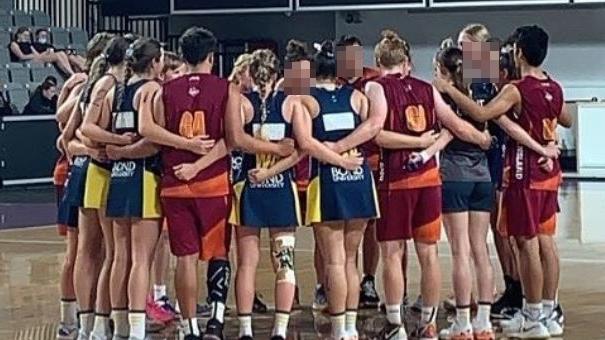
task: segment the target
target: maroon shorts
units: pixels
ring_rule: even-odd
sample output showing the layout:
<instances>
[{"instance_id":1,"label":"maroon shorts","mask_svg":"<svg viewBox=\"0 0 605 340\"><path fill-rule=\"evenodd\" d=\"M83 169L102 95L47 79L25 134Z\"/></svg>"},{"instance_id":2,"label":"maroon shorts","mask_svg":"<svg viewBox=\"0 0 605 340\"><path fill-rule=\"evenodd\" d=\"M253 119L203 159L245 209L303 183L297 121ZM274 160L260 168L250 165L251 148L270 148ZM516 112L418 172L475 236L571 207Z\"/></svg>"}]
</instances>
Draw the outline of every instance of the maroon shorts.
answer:
<instances>
[{"instance_id":1,"label":"maroon shorts","mask_svg":"<svg viewBox=\"0 0 605 340\"><path fill-rule=\"evenodd\" d=\"M216 257L226 257L229 251L231 238L231 228L227 225L227 220L230 210L230 196L208 198L184 198L162 197L162 209L167 221L170 244L172 253L176 256L185 256L199 253L201 259L206 261Z\"/></svg>"},{"instance_id":2,"label":"maroon shorts","mask_svg":"<svg viewBox=\"0 0 605 340\"><path fill-rule=\"evenodd\" d=\"M503 236L514 236L533 237L539 234L554 236L556 230L558 206L558 191L551 191L527 189L507 189L504 190L501 202L501 213L498 225L499 232Z\"/></svg>"},{"instance_id":3,"label":"maroon shorts","mask_svg":"<svg viewBox=\"0 0 605 340\"><path fill-rule=\"evenodd\" d=\"M441 186L430 187L414 189L394 190L390 191L384 190L379 191L379 202L381 213L381 218L377 220L376 235L378 242L413 239L425 243L435 243L440 239L441 229L441 213L442 209Z\"/></svg>"}]
</instances>

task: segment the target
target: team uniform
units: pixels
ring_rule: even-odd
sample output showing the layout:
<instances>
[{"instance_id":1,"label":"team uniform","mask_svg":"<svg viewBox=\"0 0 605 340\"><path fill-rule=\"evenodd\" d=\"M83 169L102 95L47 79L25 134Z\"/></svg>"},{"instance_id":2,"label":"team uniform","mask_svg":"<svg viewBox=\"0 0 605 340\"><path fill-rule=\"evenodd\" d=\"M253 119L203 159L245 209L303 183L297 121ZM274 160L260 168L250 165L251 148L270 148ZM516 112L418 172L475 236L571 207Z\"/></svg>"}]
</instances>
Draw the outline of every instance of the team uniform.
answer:
<instances>
[{"instance_id":1,"label":"team uniform","mask_svg":"<svg viewBox=\"0 0 605 340\"><path fill-rule=\"evenodd\" d=\"M377 224L377 238L379 242L398 240L405 240L413 238L418 241L430 243L438 241L440 237L442 201L441 196L441 181L437 161L434 157L414 171L405 168L411 153L422 151L418 149L381 149L380 170L378 181L380 207L382 215ZM413 136L419 136L438 127L437 117L434 110L433 87L428 83L410 76L403 77L401 74L385 75L375 81L383 86L389 109L384 128L386 130Z\"/></svg>"},{"instance_id":2,"label":"team uniform","mask_svg":"<svg viewBox=\"0 0 605 340\"><path fill-rule=\"evenodd\" d=\"M171 250L175 256L184 256L199 253L203 260L227 256L230 243L231 233L226 224L230 208L229 157L227 156L215 162L187 182L180 181L174 174L173 167L180 164L195 162L200 156L186 150L164 147L162 151L162 162L161 199L163 212L167 220ZM228 94L228 82L211 74L187 74L163 84L163 100L166 118L166 129L171 132L189 138L201 135L208 135L210 139L217 140L225 138L224 119Z\"/></svg>"},{"instance_id":3,"label":"team uniform","mask_svg":"<svg viewBox=\"0 0 605 340\"><path fill-rule=\"evenodd\" d=\"M541 169L539 163L540 155L509 138L506 149L503 183L504 192L502 217L499 230L505 235L532 237L538 234L554 235L556 227L556 214L558 210L558 190L563 177L558 159L553 159L554 169L550 172ZM508 113L509 117L529 133L532 138L543 145L556 141L556 126L564 104L562 90L559 84L550 78L542 80L526 75L524 78L511 84L517 87L521 95L522 101L521 114Z\"/></svg>"},{"instance_id":4,"label":"team uniform","mask_svg":"<svg viewBox=\"0 0 605 340\"><path fill-rule=\"evenodd\" d=\"M297 226L302 224L296 184L293 167L260 183L251 183L248 179L248 171L259 168L269 169L280 160L278 156L267 154L255 154L243 153L240 161L232 162L232 170L234 193L233 206L229 222L235 225L260 228L279 228ZM276 142L286 138L293 138L292 124L284 119L282 109L286 96L282 90L271 94L268 99L266 113L261 109L262 101L258 92L253 92L245 95L254 108L254 114L252 120L243 126L246 133L259 139Z\"/></svg>"},{"instance_id":5,"label":"team uniform","mask_svg":"<svg viewBox=\"0 0 605 340\"><path fill-rule=\"evenodd\" d=\"M490 212L492 208L493 196L493 186L486 153L477 145L454 138L446 147L441 154L440 163L440 172L443 183L442 188L442 204L444 213L452 213L474 211ZM486 124L477 122L461 111L448 95L443 94L444 100L461 119L465 120L474 126L477 130L482 131L486 129Z\"/></svg>"},{"instance_id":6,"label":"team uniform","mask_svg":"<svg viewBox=\"0 0 605 340\"><path fill-rule=\"evenodd\" d=\"M70 167L66 157L62 154L57 161L53 173L53 181L55 188L57 207L57 218L58 232L60 235L65 236L68 228L77 228L78 218L78 207L70 205L64 198L65 196L65 189L69 175L69 171Z\"/></svg>"},{"instance_id":7,"label":"team uniform","mask_svg":"<svg viewBox=\"0 0 605 340\"><path fill-rule=\"evenodd\" d=\"M310 180L307 192L307 203L306 220L307 224L356 219L371 219L379 216L379 211L373 177L366 158L361 167L353 171L349 171L334 165L323 163L313 157L311 161ZM351 105L351 97L355 89L345 86L332 91L320 88L311 88L311 95L320 105L320 114L312 120L312 134L315 139L321 142L335 142L347 136L361 124L361 119Z\"/></svg>"},{"instance_id":8,"label":"team uniform","mask_svg":"<svg viewBox=\"0 0 605 340\"><path fill-rule=\"evenodd\" d=\"M137 218L144 219L161 218L161 212L159 198L160 166L159 154L148 157L137 159L125 159L114 161L110 179L107 202L107 216L113 218ZM133 102L136 92L149 80L141 80L129 85L118 85L115 92L112 119L112 132L118 134L138 132L138 112L133 106Z\"/></svg>"}]
</instances>

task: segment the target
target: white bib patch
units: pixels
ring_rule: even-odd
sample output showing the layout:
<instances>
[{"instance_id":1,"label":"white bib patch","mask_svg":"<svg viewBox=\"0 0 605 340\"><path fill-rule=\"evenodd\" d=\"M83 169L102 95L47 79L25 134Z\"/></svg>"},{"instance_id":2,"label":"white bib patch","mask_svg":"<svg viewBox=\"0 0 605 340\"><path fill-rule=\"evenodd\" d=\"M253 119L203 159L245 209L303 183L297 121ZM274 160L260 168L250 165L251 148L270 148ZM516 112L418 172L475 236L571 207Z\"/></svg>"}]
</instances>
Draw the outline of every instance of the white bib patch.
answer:
<instances>
[{"instance_id":1,"label":"white bib patch","mask_svg":"<svg viewBox=\"0 0 605 340\"><path fill-rule=\"evenodd\" d=\"M122 112L116 112L115 127L117 129L133 129L135 126L135 116L133 111L126 111Z\"/></svg>"},{"instance_id":2,"label":"white bib patch","mask_svg":"<svg viewBox=\"0 0 605 340\"><path fill-rule=\"evenodd\" d=\"M267 123L263 124L255 123L253 126L253 132L254 136L259 136L270 141L279 141L285 138L286 129L286 125L283 123Z\"/></svg>"},{"instance_id":3,"label":"white bib patch","mask_svg":"<svg viewBox=\"0 0 605 340\"><path fill-rule=\"evenodd\" d=\"M323 114L322 117L325 131L330 132L330 131L347 130L354 130L355 126L354 112L343 112L341 113L337 113Z\"/></svg>"}]
</instances>

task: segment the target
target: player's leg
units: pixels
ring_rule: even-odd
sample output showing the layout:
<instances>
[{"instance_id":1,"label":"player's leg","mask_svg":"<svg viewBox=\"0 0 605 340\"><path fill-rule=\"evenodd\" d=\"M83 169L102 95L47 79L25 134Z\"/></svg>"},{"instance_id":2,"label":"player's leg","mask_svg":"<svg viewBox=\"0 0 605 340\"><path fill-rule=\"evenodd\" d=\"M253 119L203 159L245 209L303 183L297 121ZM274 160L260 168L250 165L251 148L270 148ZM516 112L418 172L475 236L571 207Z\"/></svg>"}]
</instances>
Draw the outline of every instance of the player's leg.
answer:
<instances>
[{"instance_id":1,"label":"player's leg","mask_svg":"<svg viewBox=\"0 0 605 340\"><path fill-rule=\"evenodd\" d=\"M255 287L256 271L259 262L260 252L260 229L241 226L235 226L237 246L237 267L235 281L235 293L239 324L239 337L252 336L252 316Z\"/></svg>"},{"instance_id":2,"label":"player's leg","mask_svg":"<svg viewBox=\"0 0 605 340\"><path fill-rule=\"evenodd\" d=\"M370 220L364 233L362 250L363 268L363 278L361 282L360 308L376 308L380 301L375 285L375 279L378 262L380 257L379 248L375 233L376 224L376 220Z\"/></svg>"},{"instance_id":3,"label":"player's leg","mask_svg":"<svg viewBox=\"0 0 605 340\"><path fill-rule=\"evenodd\" d=\"M347 295L346 304L345 327L349 339L358 339L358 334L356 324L360 295L359 274L357 263L357 257L364 233L368 220L351 220L346 222L344 239L346 256L345 268L347 281Z\"/></svg>"},{"instance_id":4,"label":"player's leg","mask_svg":"<svg viewBox=\"0 0 605 340\"><path fill-rule=\"evenodd\" d=\"M96 340L99 339L111 338L110 321L109 323L112 304L110 291L111 279L111 269L113 265L114 257L115 253L113 231L113 221L105 216L105 208L100 209L95 209L101 228L105 252L105 256L99 276L97 287L97 292L95 312L95 318L93 330L91 337Z\"/></svg>"},{"instance_id":5,"label":"player's leg","mask_svg":"<svg viewBox=\"0 0 605 340\"><path fill-rule=\"evenodd\" d=\"M276 260L275 303L275 319L271 336L285 340L289 321L290 313L292 308L296 289L296 283L294 261L295 237L293 228L286 228L284 229L270 230L270 235L272 246L272 258Z\"/></svg>"},{"instance_id":6,"label":"player's leg","mask_svg":"<svg viewBox=\"0 0 605 340\"><path fill-rule=\"evenodd\" d=\"M129 218L121 218L113 220L114 254L114 260L111 268L110 295L112 303L112 313L111 317L114 323L114 338L120 339L127 338L129 333L128 316L128 285L130 273L131 259L131 233L132 225Z\"/></svg>"}]
</instances>

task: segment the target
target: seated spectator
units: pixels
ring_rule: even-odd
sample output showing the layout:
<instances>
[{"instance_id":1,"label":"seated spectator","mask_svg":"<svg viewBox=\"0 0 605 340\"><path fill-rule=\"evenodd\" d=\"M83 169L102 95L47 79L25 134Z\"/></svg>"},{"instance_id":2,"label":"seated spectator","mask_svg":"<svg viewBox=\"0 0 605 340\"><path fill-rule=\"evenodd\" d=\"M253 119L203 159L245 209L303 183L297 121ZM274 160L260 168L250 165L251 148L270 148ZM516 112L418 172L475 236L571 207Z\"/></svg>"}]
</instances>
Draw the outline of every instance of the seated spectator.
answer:
<instances>
[{"instance_id":1,"label":"seated spectator","mask_svg":"<svg viewBox=\"0 0 605 340\"><path fill-rule=\"evenodd\" d=\"M58 53L50 49L42 53L38 53L34 48L31 39L31 33L27 27L20 27L16 32L10 45L11 61L16 62L29 61L33 61L41 63L52 63L68 76L71 76L74 72L65 53Z\"/></svg>"},{"instance_id":2,"label":"seated spectator","mask_svg":"<svg viewBox=\"0 0 605 340\"><path fill-rule=\"evenodd\" d=\"M73 69L79 72L85 69L85 59L79 55L75 54L68 50L62 51L55 48L50 42L50 33L48 29L44 28L40 28L35 32L36 38L33 44L34 49L40 54L42 54L48 51L53 52L60 55L62 58L67 57L72 68Z\"/></svg>"},{"instance_id":3,"label":"seated spectator","mask_svg":"<svg viewBox=\"0 0 605 340\"><path fill-rule=\"evenodd\" d=\"M17 109L12 105L7 100L3 91L3 85L4 84L0 83L0 116L4 116L11 115L17 112Z\"/></svg>"},{"instance_id":4,"label":"seated spectator","mask_svg":"<svg viewBox=\"0 0 605 340\"><path fill-rule=\"evenodd\" d=\"M56 78L52 76L48 76L44 81L35 91L31 97L23 112L24 115L48 115L56 113L56 106L58 93L57 82Z\"/></svg>"}]
</instances>

